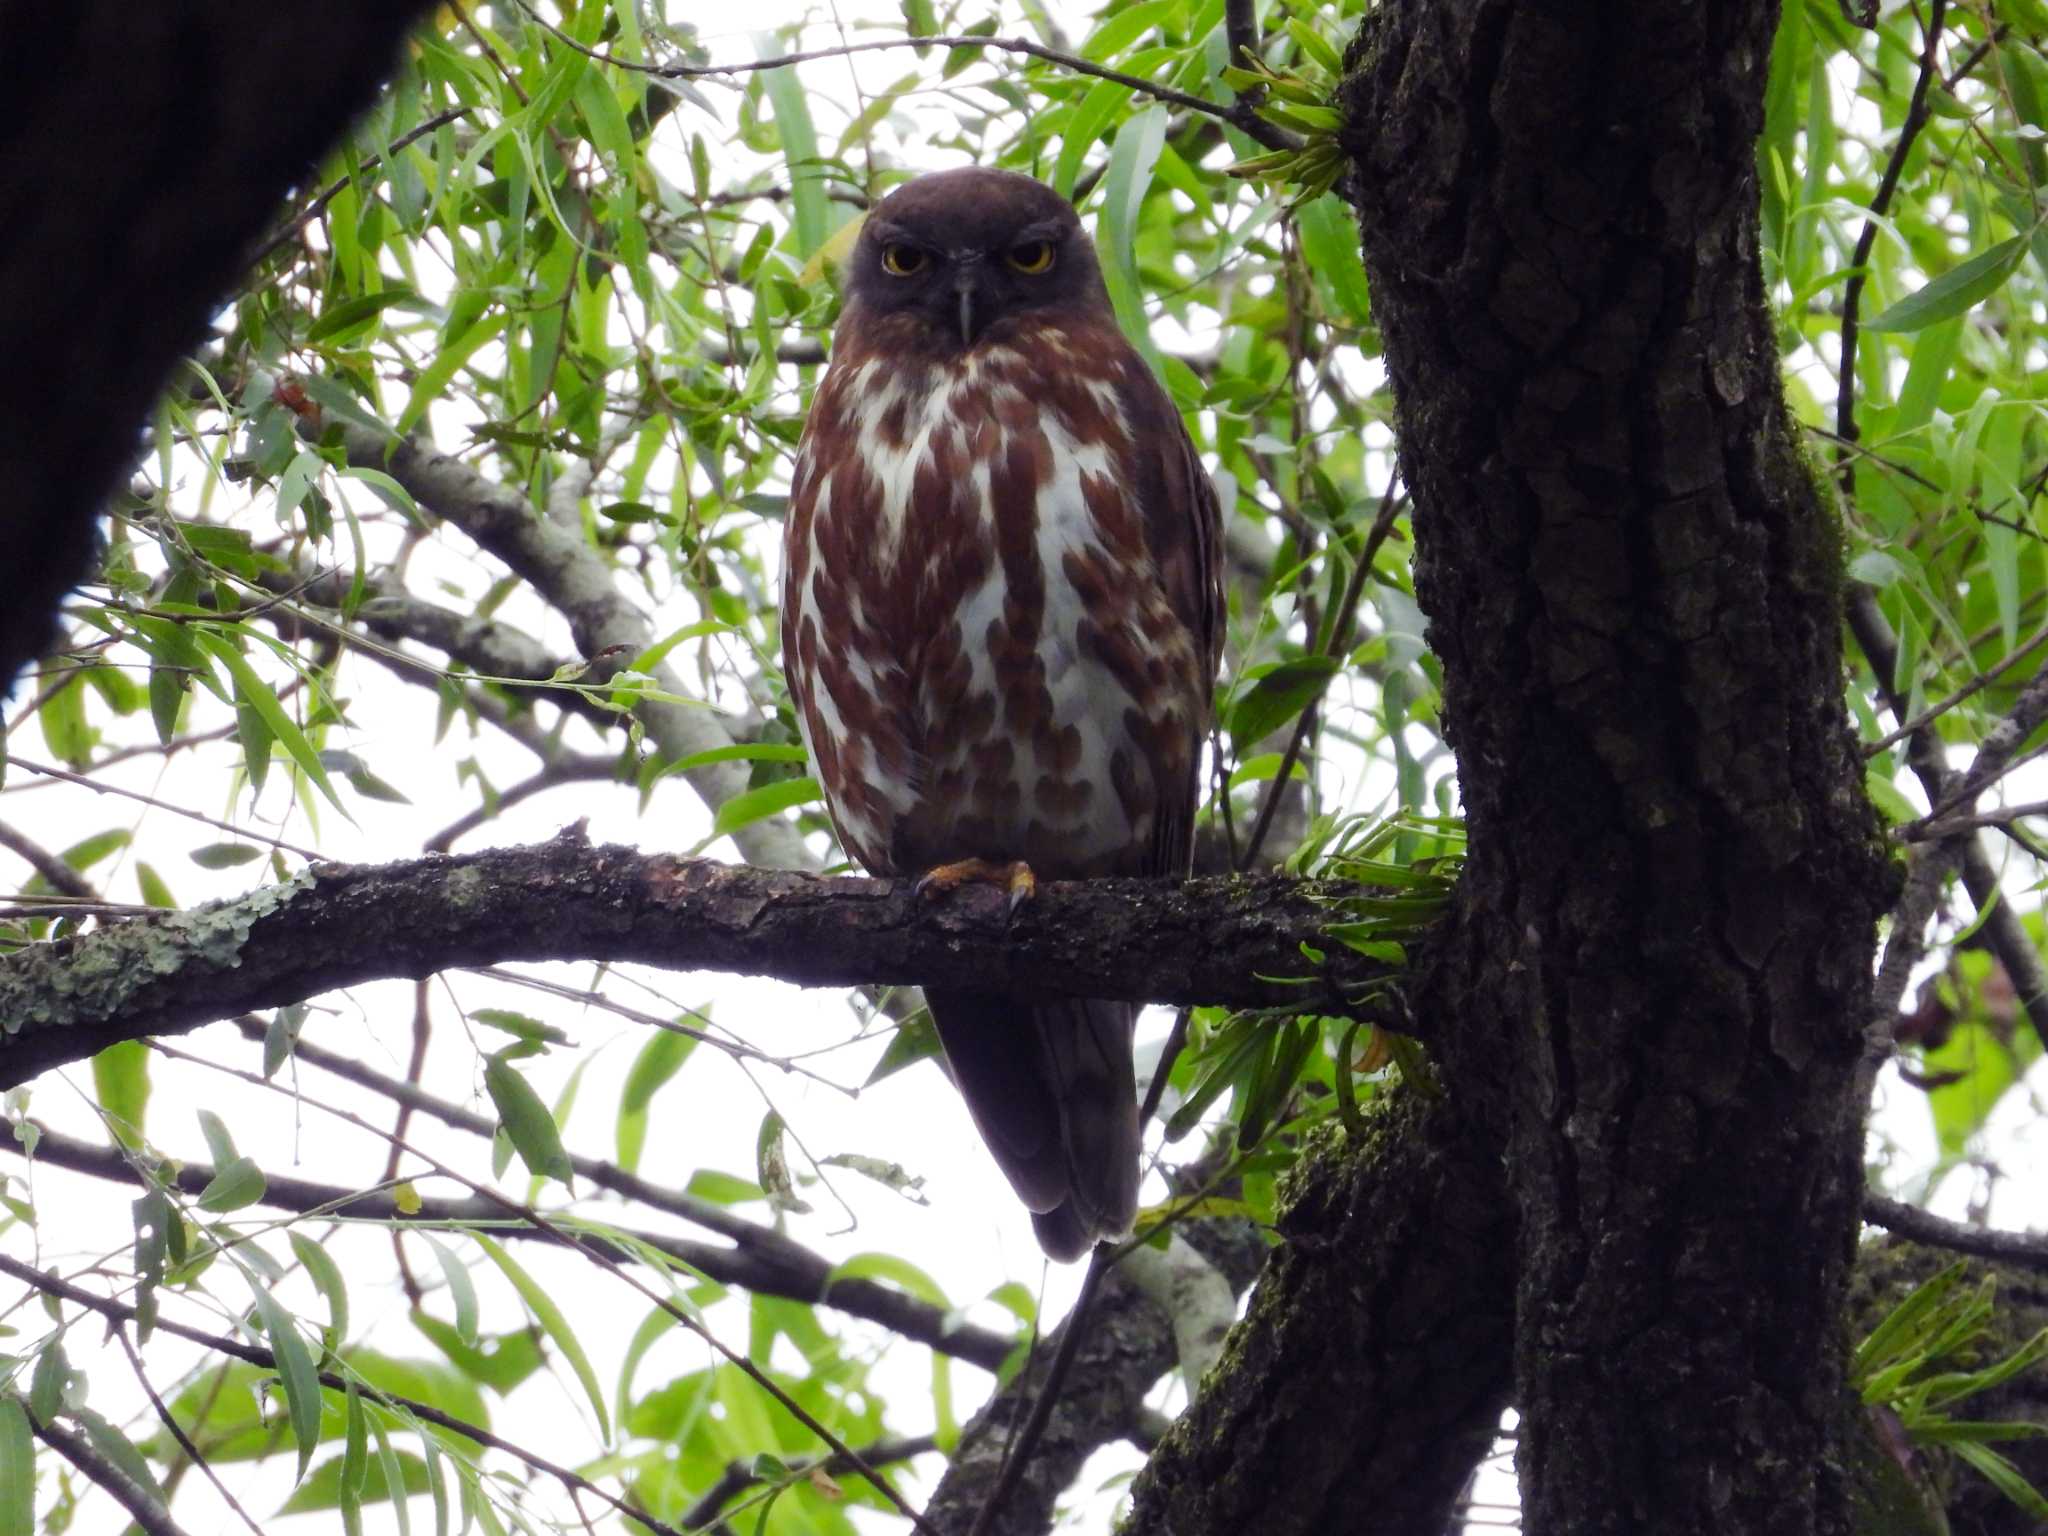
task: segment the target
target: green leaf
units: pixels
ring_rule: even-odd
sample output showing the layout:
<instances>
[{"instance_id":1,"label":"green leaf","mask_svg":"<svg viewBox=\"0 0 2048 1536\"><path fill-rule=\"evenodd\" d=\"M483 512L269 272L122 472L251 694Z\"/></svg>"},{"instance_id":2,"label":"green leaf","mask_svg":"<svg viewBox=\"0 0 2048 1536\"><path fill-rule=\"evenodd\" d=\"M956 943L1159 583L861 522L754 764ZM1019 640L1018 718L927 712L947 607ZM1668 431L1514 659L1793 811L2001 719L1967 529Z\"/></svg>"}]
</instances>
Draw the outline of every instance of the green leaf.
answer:
<instances>
[{"instance_id":1,"label":"green leaf","mask_svg":"<svg viewBox=\"0 0 2048 1536\"><path fill-rule=\"evenodd\" d=\"M1337 314L1361 326L1369 320L1368 284L1361 254L1359 231L1348 205L1327 192L1302 204L1294 212L1308 269Z\"/></svg>"},{"instance_id":2,"label":"green leaf","mask_svg":"<svg viewBox=\"0 0 2048 1536\"><path fill-rule=\"evenodd\" d=\"M2038 1039L2029 1031L2019 1031L2008 1040L1996 1027L1971 1017L1958 1022L1942 1044L1921 1053L1920 1071L1938 1081L1926 1096L1941 1152L1948 1157L1963 1156L1970 1141L2040 1051Z\"/></svg>"},{"instance_id":3,"label":"green leaf","mask_svg":"<svg viewBox=\"0 0 2048 1536\"><path fill-rule=\"evenodd\" d=\"M345 1440L338 1486L339 1504L345 1536L361 1536L361 1510L362 1494L368 1466L367 1449L367 1429L359 1388L352 1378L347 1384L345 1406Z\"/></svg>"},{"instance_id":4,"label":"green leaf","mask_svg":"<svg viewBox=\"0 0 2048 1536\"><path fill-rule=\"evenodd\" d=\"M532 1174L568 1183L573 1177L573 1168L560 1139L559 1129L550 1110L524 1077L500 1054L494 1054L485 1061L485 1085L498 1111L502 1128Z\"/></svg>"},{"instance_id":5,"label":"green leaf","mask_svg":"<svg viewBox=\"0 0 2048 1536\"><path fill-rule=\"evenodd\" d=\"M459 335L445 341L431 365L420 372L410 396L393 429L398 439L407 436L423 417L431 404L447 395L449 384L476 351L495 338L511 319L510 313L502 308L491 308Z\"/></svg>"},{"instance_id":6,"label":"green leaf","mask_svg":"<svg viewBox=\"0 0 2048 1536\"><path fill-rule=\"evenodd\" d=\"M255 862L263 858L265 850L255 845L234 843L214 843L192 850L189 855L192 861L204 868L217 870Z\"/></svg>"},{"instance_id":7,"label":"green leaf","mask_svg":"<svg viewBox=\"0 0 2048 1536\"><path fill-rule=\"evenodd\" d=\"M365 294L328 304L305 334L306 344L314 344L347 331L364 327L385 309L397 306L425 309L433 306L409 287L398 285L373 293Z\"/></svg>"},{"instance_id":8,"label":"green leaf","mask_svg":"<svg viewBox=\"0 0 2048 1536\"><path fill-rule=\"evenodd\" d=\"M2026 238L2015 236L1973 256L1891 306L1865 324L1867 330L1881 332L1911 332L1963 315L2005 283L2027 251Z\"/></svg>"},{"instance_id":9,"label":"green leaf","mask_svg":"<svg viewBox=\"0 0 2048 1536\"><path fill-rule=\"evenodd\" d=\"M342 773L355 791L366 798L387 803L412 804L405 794L373 773L355 752L324 750L318 753L323 766L334 772Z\"/></svg>"},{"instance_id":10,"label":"green leaf","mask_svg":"<svg viewBox=\"0 0 2048 1536\"><path fill-rule=\"evenodd\" d=\"M34 1417L45 1422L52 1420L66 1408L66 1388L72 1375L62 1342L52 1342L43 1349L32 1372L28 1404Z\"/></svg>"},{"instance_id":11,"label":"green leaf","mask_svg":"<svg viewBox=\"0 0 2048 1536\"><path fill-rule=\"evenodd\" d=\"M296 1257L328 1304L330 1320L326 1340L329 1351L338 1350L346 1340L349 1321L349 1306L346 1284L339 1267L323 1247L300 1232L294 1231L289 1234L290 1244Z\"/></svg>"},{"instance_id":12,"label":"green leaf","mask_svg":"<svg viewBox=\"0 0 2048 1536\"><path fill-rule=\"evenodd\" d=\"M757 1132L756 1156L758 1179L772 1209L800 1214L809 1212L811 1207L797 1195L788 1167L784 1144L786 1127L781 1115L772 1109L767 1112Z\"/></svg>"},{"instance_id":13,"label":"green leaf","mask_svg":"<svg viewBox=\"0 0 2048 1536\"><path fill-rule=\"evenodd\" d=\"M615 1133L618 1164L629 1172L637 1172L646 1137L648 1110L656 1093L679 1071L697 1044L696 1038L665 1029L655 1029L636 1056L623 1085Z\"/></svg>"},{"instance_id":14,"label":"green leaf","mask_svg":"<svg viewBox=\"0 0 2048 1536\"><path fill-rule=\"evenodd\" d=\"M567 1360L587 1395L597 1419L600 1440L608 1442L611 1438L610 1421L596 1376L579 1341L549 1294L490 1237L480 1232L472 1232L471 1236L505 1274L542 1328Z\"/></svg>"},{"instance_id":15,"label":"green leaf","mask_svg":"<svg viewBox=\"0 0 2048 1536\"><path fill-rule=\"evenodd\" d=\"M196 1201L200 1209L213 1213L222 1213L243 1208L260 1200L267 1189L266 1179L258 1165L250 1158L241 1155L220 1166Z\"/></svg>"},{"instance_id":16,"label":"green leaf","mask_svg":"<svg viewBox=\"0 0 2048 1536\"><path fill-rule=\"evenodd\" d=\"M145 904L153 908L168 910L176 910L178 904L167 885L151 864L139 860L134 868L139 890Z\"/></svg>"},{"instance_id":17,"label":"green leaf","mask_svg":"<svg viewBox=\"0 0 2048 1536\"><path fill-rule=\"evenodd\" d=\"M1954 1452L1978 1471L2008 1500L2026 1512L2032 1520L2048 1520L2048 1502L2010 1461L1981 1443L1962 1440L1952 1443Z\"/></svg>"},{"instance_id":18,"label":"green leaf","mask_svg":"<svg viewBox=\"0 0 2048 1536\"><path fill-rule=\"evenodd\" d=\"M313 1358L286 1311L273 1294L250 1273L249 1279L260 1319L274 1355L287 1404L289 1426L299 1453L294 1482L303 1477L319 1438L322 1411L321 1388Z\"/></svg>"},{"instance_id":19,"label":"green leaf","mask_svg":"<svg viewBox=\"0 0 2048 1536\"><path fill-rule=\"evenodd\" d=\"M729 834L753 823L794 807L815 802L822 798L821 788L815 778L806 777L779 781L745 791L723 802L717 810L707 842Z\"/></svg>"},{"instance_id":20,"label":"green leaf","mask_svg":"<svg viewBox=\"0 0 2048 1536\"><path fill-rule=\"evenodd\" d=\"M112 828L80 841L63 850L59 858L74 870L83 872L116 851L129 845L133 836L127 828Z\"/></svg>"},{"instance_id":21,"label":"green leaf","mask_svg":"<svg viewBox=\"0 0 2048 1536\"><path fill-rule=\"evenodd\" d=\"M546 1363L536 1331L527 1326L510 1333L464 1340L456 1327L416 1308L411 1315L414 1324L465 1376L502 1394L509 1393Z\"/></svg>"},{"instance_id":22,"label":"green leaf","mask_svg":"<svg viewBox=\"0 0 2048 1536\"><path fill-rule=\"evenodd\" d=\"M473 1022L509 1033L524 1041L568 1045L569 1039L563 1030L515 1011L495 1008L471 1009L467 1016Z\"/></svg>"},{"instance_id":23,"label":"green leaf","mask_svg":"<svg viewBox=\"0 0 2048 1536\"><path fill-rule=\"evenodd\" d=\"M780 136L789 178L792 219L799 257L807 260L821 248L830 230L829 211L815 130L808 108L807 95L793 66L767 71L761 78ZM762 57L772 57L783 51L777 39L765 35L756 43Z\"/></svg>"},{"instance_id":24,"label":"green leaf","mask_svg":"<svg viewBox=\"0 0 2048 1536\"><path fill-rule=\"evenodd\" d=\"M921 1012L897 1027L882 1055L862 1086L870 1087L920 1061L940 1056L942 1048L928 1013Z\"/></svg>"},{"instance_id":25,"label":"green leaf","mask_svg":"<svg viewBox=\"0 0 2048 1536\"><path fill-rule=\"evenodd\" d=\"M758 1185L733 1175L714 1169L698 1169L691 1176L685 1187L688 1195L723 1205L746 1203L765 1199L764 1193Z\"/></svg>"},{"instance_id":26,"label":"green leaf","mask_svg":"<svg viewBox=\"0 0 2048 1536\"><path fill-rule=\"evenodd\" d=\"M146 1113L151 1091L150 1052L142 1040L120 1041L95 1054L92 1061L95 1095L102 1110L107 1114L114 1136L131 1150L139 1146L146 1126Z\"/></svg>"},{"instance_id":27,"label":"green leaf","mask_svg":"<svg viewBox=\"0 0 2048 1536\"><path fill-rule=\"evenodd\" d=\"M431 1233L423 1233L441 1268L455 1312L455 1329L459 1340L474 1347L478 1337L477 1299L471 1278L466 1267L449 1247Z\"/></svg>"},{"instance_id":28,"label":"green leaf","mask_svg":"<svg viewBox=\"0 0 2048 1536\"><path fill-rule=\"evenodd\" d=\"M1915 342L1905 379L1900 388L1892 429L1893 436L1903 437L1916 431L1931 419L1957 349L1964 323L1960 316L1950 320L1926 327Z\"/></svg>"},{"instance_id":29,"label":"green leaf","mask_svg":"<svg viewBox=\"0 0 2048 1536\"><path fill-rule=\"evenodd\" d=\"M423 1459L408 1452L398 1452L389 1466L380 1461L371 1463L356 1495L358 1506L382 1503L390 1499L394 1479L408 1496L430 1492L430 1475ZM280 1515L305 1514L339 1509L342 1504L342 1487L346 1454L329 1457L321 1462L278 1509ZM368 1420L370 1429L382 1439L385 1432L381 1422L373 1417ZM400 1501L397 1512L403 1527L404 1501Z\"/></svg>"},{"instance_id":30,"label":"green leaf","mask_svg":"<svg viewBox=\"0 0 2048 1536\"><path fill-rule=\"evenodd\" d=\"M86 1431L95 1448L112 1463L161 1510L167 1508L167 1497L147 1459L122 1430L93 1410L80 1408L73 1411L73 1417Z\"/></svg>"},{"instance_id":31,"label":"green leaf","mask_svg":"<svg viewBox=\"0 0 2048 1536\"><path fill-rule=\"evenodd\" d=\"M928 1273L899 1256L884 1252L871 1252L856 1255L834 1266L825 1282L827 1287L838 1280L863 1279L887 1284L942 1310L950 1310L950 1303L944 1291Z\"/></svg>"},{"instance_id":32,"label":"green leaf","mask_svg":"<svg viewBox=\"0 0 2048 1536\"><path fill-rule=\"evenodd\" d=\"M209 1109L202 1108L196 1111L196 1117L211 1156L217 1166L227 1164L237 1156L237 1149L230 1132L217 1113Z\"/></svg>"},{"instance_id":33,"label":"green leaf","mask_svg":"<svg viewBox=\"0 0 2048 1536\"><path fill-rule=\"evenodd\" d=\"M1124 121L1118 129L1104 178L1101 220L1104 251L1103 275L1124 332L1157 372L1162 367L1150 334L1136 262L1135 243L1143 203L1165 138L1168 116L1166 105L1157 102Z\"/></svg>"},{"instance_id":34,"label":"green leaf","mask_svg":"<svg viewBox=\"0 0 2048 1536\"><path fill-rule=\"evenodd\" d=\"M346 815L316 751L284 709L275 692L258 675L229 638L201 628L194 637L220 660L233 679L237 701L247 703L261 718L265 726L336 809Z\"/></svg>"},{"instance_id":35,"label":"green leaf","mask_svg":"<svg viewBox=\"0 0 2048 1536\"><path fill-rule=\"evenodd\" d=\"M1964 1278L1965 1265L1958 1260L1920 1284L1903 1300L1859 1344L1852 1359L1849 1375L1852 1384L1862 1384L1877 1370L1892 1362L1899 1351L1916 1347L1915 1341L1925 1338L1928 1319L1946 1304Z\"/></svg>"},{"instance_id":36,"label":"green leaf","mask_svg":"<svg viewBox=\"0 0 2048 1536\"><path fill-rule=\"evenodd\" d=\"M1241 753L1293 720L1320 695L1341 666L1339 658L1323 655L1305 655L1277 663L1258 675L1249 688L1238 696L1228 711L1228 732Z\"/></svg>"},{"instance_id":37,"label":"green leaf","mask_svg":"<svg viewBox=\"0 0 2048 1536\"><path fill-rule=\"evenodd\" d=\"M37 711L38 722L50 750L67 766L74 770L81 770L89 764L97 733L87 724L84 705L85 692L74 672L73 677L45 695Z\"/></svg>"},{"instance_id":38,"label":"green leaf","mask_svg":"<svg viewBox=\"0 0 2048 1536\"><path fill-rule=\"evenodd\" d=\"M34 1536L36 1472L32 1434L24 1405L16 1394L0 1394L0 1536Z\"/></svg>"},{"instance_id":39,"label":"green leaf","mask_svg":"<svg viewBox=\"0 0 2048 1536\"><path fill-rule=\"evenodd\" d=\"M1049 181L1062 197L1070 199L1086 158L1101 141L1109 124L1130 100L1132 88L1115 81L1101 80L1094 83L1075 110L1062 134L1062 148Z\"/></svg>"},{"instance_id":40,"label":"green leaf","mask_svg":"<svg viewBox=\"0 0 2048 1536\"><path fill-rule=\"evenodd\" d=\"M579 111L590 131L590 139L611 160L613 173L630 182L638 170L639 156L626 116L602 70L588 70L577 82L573 95Z\"/></svg>"}]
</instances>

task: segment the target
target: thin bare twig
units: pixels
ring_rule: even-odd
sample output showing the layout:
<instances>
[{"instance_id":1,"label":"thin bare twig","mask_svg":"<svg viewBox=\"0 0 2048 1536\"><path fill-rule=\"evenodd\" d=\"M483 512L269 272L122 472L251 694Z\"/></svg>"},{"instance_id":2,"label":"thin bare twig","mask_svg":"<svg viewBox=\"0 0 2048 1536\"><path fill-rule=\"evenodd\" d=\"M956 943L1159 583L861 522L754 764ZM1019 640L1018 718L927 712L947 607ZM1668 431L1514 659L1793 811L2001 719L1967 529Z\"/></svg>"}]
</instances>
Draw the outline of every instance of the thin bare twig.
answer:
<instances>
[{"instance_id":1,"label":"thin bare twig","mask_svg":"<svg viewBox=\"0 0 2048 1536\"><path fill-rule=\"evenodd\" d=\"M160 1421L191 1463L210 1480L221 1497L255 1536L264 1536L262 1529L245 1510L177 1420L149 1380L143 1361L125 1327L116 1327L111 1331L130 1362L134 1375L148 1397Z\"/></svg>"},{"instance_id":2,"label":"thin bare twig","mask_svg":"<svg viewBox=\"0 0 2048 1536\"><path fill-rule=\"evenodd\" d=\"M1908 156L1929 115L1928 98L1932 82L1939 76L1938 56L1948 0L1932 0L1919 72L1905 117L1852 255L1843 294L1835 435L1844 443L1854 443L1859 434L1855 416L1855 367L1860 324L1860 305L1867 277L1867 266L1881 221L1889 208ZM1845 492L1853 491L1853 471L1845 462L1840 471Z\"/></svg>"},{"instance_id":3,"label":"thin bare twig","mask_svg":"<svg viewBox=\"0 0 2048 1536\"><path fill-rule=\"evenodd\" d=\"M343 176L321 191L299 212L267 238L247 260L246 266L258 266L284 244L292 239L352 182L353 177ZM472 107L462 106L443 111L417 125L388 146L387 153L394 154L441 127L470 114ZM378 167L384 156L372 156L361 163L360 172L368 172Z\"/></svg>"},{"instance_id":4,"label":"thin bare twig","mask_svg":"<svg viewBox=\"0 0 2048 1536\"><path fill-rule=\"evenodd\" d=\"M321 854L285 841L270 834L240 826L180 807L140 792L102 782L49 765L23 758L18 755L10 755L9 762L25 771L75 784L98 793L111 794L136 801L228 832L238 837L260 842L312 861L320 860Z\"/></svg>"},{"instance_id":5,"label":"thin bare twig","mask_svg":"<svg viewBox=\"0 0 2048 1536\"><path fill-rule=\"evenodd\" d=\"M1938 819L1931 816L1898 829L1895 835L1906 841L1936 841L1966 830L1980 828L2007 828L2021 819L2048 815L2048 800L2005 807L1994 812L1962 816L1950 815Z\"/></svg>"},{"instance_id":6,"label":"thin bare twig","mask_svg":"<svg viewBox=\"0 0 2048 1536\"><path fill-rule=\"evenodd\" d=\"M1951 694L1863 749L1865 758L1873 757L1922 729L1991 684L2048 641L2048 627L2044 627L1991 667Z\"/></svg>"},{"instance_id":7,"label":"thin bare twig","mask_svg":"<svg viewBox=\"0 0 2048 1536\"><path fill-rule=\"evenodd\" d=\"M2048 1235L1991 1230L1944 1219L1904 1202L1867 1194L1862 1211L1866 1222L1919 1243L1984 1258L2048 1270Z\"/></svg>"}]
</instances>

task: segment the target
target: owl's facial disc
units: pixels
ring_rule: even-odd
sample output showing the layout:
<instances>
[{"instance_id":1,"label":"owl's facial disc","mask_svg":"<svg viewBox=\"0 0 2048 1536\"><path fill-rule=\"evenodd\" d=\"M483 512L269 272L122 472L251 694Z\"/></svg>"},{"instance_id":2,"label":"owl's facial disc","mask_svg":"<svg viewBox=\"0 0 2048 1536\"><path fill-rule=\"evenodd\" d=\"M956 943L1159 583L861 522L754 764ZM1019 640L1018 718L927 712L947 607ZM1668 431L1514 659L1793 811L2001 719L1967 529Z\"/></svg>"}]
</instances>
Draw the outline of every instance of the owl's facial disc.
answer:
<instances>
[{"instance_id":1,"label":"owl's facial disc","mask_svg":"<svg viewBox=\"0 0 2048 1536\"><path fill-rule=\"evenodd\" d=\"M1037 206L1024 213L1004 207L980 209L971 198L949 198L926 208L914 199L907 209L896 204L902 193L868 219L856 261L855 294L881 312L913 312L922 316L933 344L969 352L1002 321L1060 304L1097 299L1098 280L1077 223L1069 209L1045 216ZM913 182L909 191L923 193L926 184ZM1051 198L1049 189L1026 183Z\"/></svg>"}]
</instances>

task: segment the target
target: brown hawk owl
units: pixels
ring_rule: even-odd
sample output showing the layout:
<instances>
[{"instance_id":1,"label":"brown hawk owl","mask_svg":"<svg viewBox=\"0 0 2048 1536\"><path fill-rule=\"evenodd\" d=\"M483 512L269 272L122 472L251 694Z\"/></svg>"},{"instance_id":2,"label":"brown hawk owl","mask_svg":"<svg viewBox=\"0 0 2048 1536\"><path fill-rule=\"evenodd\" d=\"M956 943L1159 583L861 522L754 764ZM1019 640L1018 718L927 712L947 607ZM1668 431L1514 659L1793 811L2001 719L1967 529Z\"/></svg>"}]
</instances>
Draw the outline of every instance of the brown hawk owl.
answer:
<instances>
[{"instance_id":1,"label":"brown hawk owl","mask_svg":"<svg viewBox=\"0 0 2048 1536\"><path fill-rule=\"evenodd\" d=\"M867 217L849 264L844 309L797 455L785 544L782 651L802 730L842 845L874 874L1003 879L1021 896L1033 878L1185 874L1189 866L1198 769L1221 642L1220 521L1215 495L1172 400L1119 330L1092 246L1067 200L1022 174L973 168L928 175L896 190ZM1045 1252L1065 1261L1129 1227L1136 1206L1140 1149L1132 1054L1135 1008L1128 1003L929 988L927 1000L954 1077L989 1148L1028 1209Z\"/></svg>"}]
</instances>

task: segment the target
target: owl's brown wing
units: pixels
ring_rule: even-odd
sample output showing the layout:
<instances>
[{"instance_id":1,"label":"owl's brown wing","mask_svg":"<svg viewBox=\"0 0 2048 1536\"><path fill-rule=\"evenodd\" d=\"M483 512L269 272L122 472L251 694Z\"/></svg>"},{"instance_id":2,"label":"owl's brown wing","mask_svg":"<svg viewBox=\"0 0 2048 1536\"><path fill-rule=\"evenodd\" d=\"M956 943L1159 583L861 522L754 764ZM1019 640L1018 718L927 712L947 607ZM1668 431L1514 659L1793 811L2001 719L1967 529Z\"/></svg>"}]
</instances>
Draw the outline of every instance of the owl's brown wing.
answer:
<instances>
[{"instance_id":1,"label":"owl's brown wing","mask_svg":"<svg viewBox=\"0 0 2048 1536\"><path fill-rule=\"evenodd\" d=\"M1146 547L1172 610L1186 626L1193 641L1197 676L1186 684L1192 696L1184 771L1160 763L1159 811L1147 873L1184 876L1190 867L1194 818L1201 799L1198 780L1201 746L1211 721L1211 703L1222 650L1226 615L1220 509L1215 490L1173 400L1142 359L1132 352L1123 368L1118 390L1133 438L1137 471L1133 488L1139 506Z\"/></svg>"}]
</instances>

